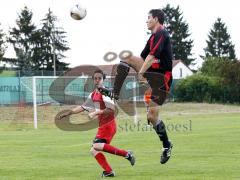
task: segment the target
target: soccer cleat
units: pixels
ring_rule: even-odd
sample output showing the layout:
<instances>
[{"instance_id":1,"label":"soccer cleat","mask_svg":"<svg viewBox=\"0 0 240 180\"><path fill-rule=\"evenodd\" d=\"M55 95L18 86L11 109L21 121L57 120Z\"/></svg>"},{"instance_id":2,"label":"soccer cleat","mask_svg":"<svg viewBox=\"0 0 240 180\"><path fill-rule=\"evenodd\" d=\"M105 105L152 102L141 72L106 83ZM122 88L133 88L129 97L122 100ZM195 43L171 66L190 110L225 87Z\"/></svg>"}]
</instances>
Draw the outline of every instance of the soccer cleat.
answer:
<instances>
[{"instance_id":1,"label":"soccer cleat","mask_svg":"<svg viewBox=\"0 0 240 180\"><path fill-rule=\"evenodd\" d=\"M172 145L171 140L170 142L169 140L170 144L169 148L163 148L163 153L162 151L160 162L161 164L165 164L169 159L171 155L172 147L173 149L173 143Z\"/></svg>"},{"instance_id":2,"label":"soccer cleat","mask_svg":"<svg viewBox=\"0 0 240 180\"><path fill-rule=\"evenodd\" d=\"M103 87L98 87L98 91L102 94L111 98L112 99L118 100L119 98L120 97L116 94L114 94L113 90Z\"/></svg>"},{"instance_id":3,"label":"soccer cleat","mask_svg":"<svg viewBox=\"0 0 240 180\"><path fill-rule=\"evenodd\" d=\"M102 176L103 177L115 177L115 173L113 171L107 172L108 171L103 171Z\"/></svg>"},{"instance_id":4,"label":"soccer cleat","mask_svg":"<svg viewBox=\"0 0 240 180\"><path fill-rule=\"evenodd\" d=\"M125 158L129 161L132 166L134 166L135 162L135 158L132 151L128 151L128 153L126 157Z\"/></svg>"}]
</instances>

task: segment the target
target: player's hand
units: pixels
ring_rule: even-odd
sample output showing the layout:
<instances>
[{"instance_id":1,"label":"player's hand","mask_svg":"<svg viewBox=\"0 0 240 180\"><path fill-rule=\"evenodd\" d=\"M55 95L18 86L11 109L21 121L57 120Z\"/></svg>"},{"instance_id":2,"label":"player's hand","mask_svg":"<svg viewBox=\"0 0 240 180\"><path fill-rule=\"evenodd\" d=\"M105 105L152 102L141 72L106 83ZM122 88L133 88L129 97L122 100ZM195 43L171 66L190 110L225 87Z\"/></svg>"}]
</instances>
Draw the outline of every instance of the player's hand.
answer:
<instances>
[{"instance_id":1,"label":"player's hand","mask_svg":"<svg viewBox=\"0 0 240 180\"><path fill-rule=\"evenodd\" d=\"M145 85L148 84L147 79L143 77L143 76L140 72L138 75L138 80L141 85Z\"/></svg>"},{"instance_id":2,"label":"player's hand","mask_svg":"<svg viewBox=\"0 0 240 180\"><path fill-rule=\"evenodd\" d=\"M97 111L95 111L88 114L88 115L90 119L97 119L98 117Z\"/></svg>"},{"instance_id":3,"label":"player's hand","mask_svg":"<svg viewBox=\"0 0 240 180\"><path fill-rule=\"evenodd\" d=\"M73 111L69 110L67 111L66 111L61 114L59 114L58 119L62 119L63 118L71 115L73 113L71 112Z\"/></svg>"}]
</instances>

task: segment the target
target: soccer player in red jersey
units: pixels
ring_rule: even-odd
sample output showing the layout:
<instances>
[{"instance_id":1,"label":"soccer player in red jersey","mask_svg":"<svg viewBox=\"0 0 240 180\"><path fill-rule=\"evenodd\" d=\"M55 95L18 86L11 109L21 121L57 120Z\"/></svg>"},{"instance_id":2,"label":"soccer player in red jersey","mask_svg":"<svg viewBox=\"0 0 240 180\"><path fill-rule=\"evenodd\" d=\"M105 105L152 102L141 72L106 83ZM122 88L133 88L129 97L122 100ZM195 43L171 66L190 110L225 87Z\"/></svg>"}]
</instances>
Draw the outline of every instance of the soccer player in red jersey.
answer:
<instances>
[{"instance_id":1,"label":"soccer player in red jersey","mask_svg":"<svg viewBox=\"0 0 240 180\"><path fill-rule=\"evenodd\" d=\"M115 115L115 108L114 101L108 97L103 95L98 91L97 87L102 86L105 75L102 70L99 69L94 72L93 77L94 84L96 88L88 97L88 99L80 106L78 106L69 111L67 111L60 116L60 118L74 114L80 113L84 111L88 111L94 107L94 111L89 113L89 117L92 119L99 119L99 125L97 133L90 150L91 153L95 158L98 163L104 170L102 176L107 177L112 177L116 176L106 158L102 152L106 152L112 154L124 157L130 162L132 166L135 164L135 158L132 151L128 151L120 149L110 145L111 141L115 134L117 129Z\"/></svg>"}]
</instances>

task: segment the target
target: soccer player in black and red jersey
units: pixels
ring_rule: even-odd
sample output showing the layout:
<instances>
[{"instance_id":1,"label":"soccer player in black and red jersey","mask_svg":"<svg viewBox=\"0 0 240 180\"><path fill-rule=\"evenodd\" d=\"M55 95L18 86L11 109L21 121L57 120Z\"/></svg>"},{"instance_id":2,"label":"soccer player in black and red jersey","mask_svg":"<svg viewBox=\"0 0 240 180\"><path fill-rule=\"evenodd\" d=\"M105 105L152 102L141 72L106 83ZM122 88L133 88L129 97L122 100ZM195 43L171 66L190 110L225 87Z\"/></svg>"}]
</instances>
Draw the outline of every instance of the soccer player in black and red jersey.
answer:
<instances>
[{"instance_id":1,"label":"soccer player in black and red jersey","mask_svg":"<svg viewBox=\"0 0 240 180\"><path fill-rule=\"evenodd\" d=\"M163 27L164 19L164 12L160 9L153 9L149 11L147 23L147 27L152 33L148 41L141 54L141 57L137 57L132 55L125 58L122 55L120 63L117 67L116 77L115 78L113 90L108 89L99 87L99 91L104 94L118 101L121 88L129 72L131 66L138 74L138 81L142 84L146 84L150 85L151 89L151 99L148 104L148 108L147 119L153 126L163 145L163 150L160 159L160 163L162 164L166 163L169 159L171 155L171 151L173 146L171 141L169 141L165 125L161 119L159 119L159 108L164 102L169 92L172 80L172 48L171 43L170 36L167 30Z\"/></svg>"},{"instance_id":2,"label":"soccer player in black and red jersey","mask_svg":"<svg viewBox=\"0 0 240 180\"><path fill-rule=\"evenodd\" d=\"M102 176L107 177L114 177L115 175L111 167L103 153L101 151L116 155L121 156L125 158L130 162L132 166L135 164L135 158L132 151L128 151L116 148L110 144L115 134L117 129L115 115L115 106L113 101L108 97L103 95L98 91L97 86L102 86L105 74L99 69L94 72L93 76L93 80L96 88L88 97L88 99L80 106L78 106L60 115L60 119L67 116L74 114L80 113L84 111L95 110L89 113L89 117L92 119L99 119L99 124L98 131L93 142L92 147L90 151L97 161L100 166L104 169Z\"/></svg>"}]
</instances>

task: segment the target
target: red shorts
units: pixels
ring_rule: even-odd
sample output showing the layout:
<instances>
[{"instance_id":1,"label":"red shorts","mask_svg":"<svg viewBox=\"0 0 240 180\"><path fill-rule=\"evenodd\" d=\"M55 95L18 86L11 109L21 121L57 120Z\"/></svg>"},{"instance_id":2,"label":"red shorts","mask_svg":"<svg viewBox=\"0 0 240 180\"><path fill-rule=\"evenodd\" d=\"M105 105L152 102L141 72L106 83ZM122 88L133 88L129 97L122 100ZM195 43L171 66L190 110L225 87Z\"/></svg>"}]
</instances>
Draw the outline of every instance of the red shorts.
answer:
<instances>
[{"instance_id":1,"label":"red shorts","mask_svg":"<svg viewBox=\"0 0 240 180\"><path fill-rule=\"evenodd\" d=\"M115 120L113 120L99 127L95 138L97 139L101 139L106 140L106 143L109 144L110 144L111 141L116 132L117 129Z\"/></svg>"}]
</instances>

